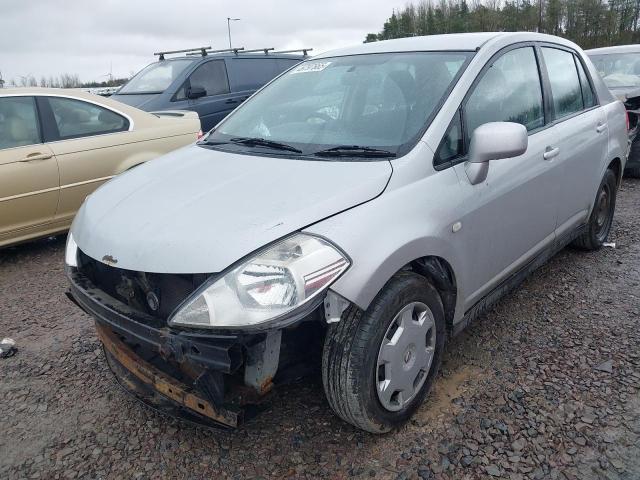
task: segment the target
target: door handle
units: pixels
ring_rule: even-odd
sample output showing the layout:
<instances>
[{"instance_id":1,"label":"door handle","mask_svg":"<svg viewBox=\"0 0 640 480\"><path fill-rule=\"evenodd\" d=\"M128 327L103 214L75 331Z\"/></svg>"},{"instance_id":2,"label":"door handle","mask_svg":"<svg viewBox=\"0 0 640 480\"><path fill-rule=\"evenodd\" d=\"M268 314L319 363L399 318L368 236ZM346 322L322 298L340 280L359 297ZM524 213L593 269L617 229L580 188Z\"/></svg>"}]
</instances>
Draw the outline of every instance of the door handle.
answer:
<instances>
[{"instance_id":1,"label":"door handle","mask_svg":"<svg viewBox=\"0 0 640 480\"><path fill-rule=\"evenodd\" d=\"M558 155L560 151L559 147L547 147L543 155L544 160L550 160L557 156Z\"/></svg>"},{"instance_id":2,"label":"door handle","mask_svg":"<svg viewBox=\"0 0 640 480\"><path fill-rule=\"evenodd\" d=\"M606 123L598 123L597 127L596 128L597 133L602 133L606 128Z\"/></svg>"},{"instance_id":3,"label":"door handle","mask_svg":"<svg viewBox=\"0 0 640 480\"><path fill-rule=\"evenodd\" d=\"M19 161L20 162L27 162L44 160L52 158L53 154L44 153L36 152L38 153L33 153L28 155Z\"/></svg>"},{"instance_id":4,"label":"door handle","mask_svg":"<svg viewBox=\"0 0 640 480\"><path fill-rule=\"evenodd\" d=\"M224 102L227 104L233 104L237 103L237 100L233 99L229 99Z\"/></svg>"}]
</instances>

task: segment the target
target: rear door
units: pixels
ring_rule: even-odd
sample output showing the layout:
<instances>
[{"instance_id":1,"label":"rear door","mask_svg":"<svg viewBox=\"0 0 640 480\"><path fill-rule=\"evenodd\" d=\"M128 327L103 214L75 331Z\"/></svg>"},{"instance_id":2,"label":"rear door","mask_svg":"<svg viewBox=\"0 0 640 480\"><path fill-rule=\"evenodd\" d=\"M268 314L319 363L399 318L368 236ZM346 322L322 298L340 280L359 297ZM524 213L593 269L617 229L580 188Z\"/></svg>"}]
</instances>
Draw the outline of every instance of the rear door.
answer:
<instances>
[{"instance_id":1,"label":"rear door","mask_svg":"<svg viewBox=\"0 0 640 480\"><path fill-rule=\"evenodd\" d=\"M590 81L581 62L573 51L555 46L542 46L541 50L547 75L551 99L550 105L555 139L552 146L557 150L557 155L548 161L559 165L563 182L559 191L557 229L558 238L570 234L581 224L585 222L600 182L600 167L607 152L608 134L605 114L598 104Z\"/></svg>"},{"instance_id":2,"label":"rear door","mask_svg":"<svg viewBox=\"0 0 640 480\"><path fill-rule=\"evenodd\" d=\"M239 103L237 95L230 93L229 81L224 59L215 59L201 63L188 77L184 83L177 91L172 100L174 102L173 109L186 109L196 111L199 115L203 131L208 131L233 110ZM205 89L205 95L198 98L190 98L190 90L195 87L199 87Z\"/></svg>"},{"instance_id":3,"label":"rear door","mask_svg":"<svg viewBox=\"0 0 640 480\"><path fill-rule=\"evenodd\" d=\"M43 144L35 99L31 96L0 97L0 243L17 232L43 225L52 222L58 202L59 191L58 168L55 156L50 148Z\"/></svg>"},{"instance_id":4,"label":"rear door","mask_svg":"<svg viewBox=\"0 0 640 480\"><path fill-rule=\"evenodd\" d=\"M131 120L120 114L104 107L84 100L58 96L40 96L38 102L43 120L44 139L58 159L60 183L60 201L55 215L56 221L70 223L73 217L85 198L99 186L117 173L117 167L130 151L132 147L125 144L130 135Z\"/></svg>"},{"instance_id":5,"label":"rear door","mask_svg":"<svg viewBox=\"0 0 640 480\"><path fill-rule=\"evenodd\" d=\"M488 63L463 104L463 120L464 142L467 148L473 131L482 124L495 121L507 121L523 124L528 130L528 147L526 152L518 157L490 162L488 176L485 182L475 185L469 183L463 162L455 165L465 200L461 208L462 235L467 267L464 282L468 289L466 309L470 308L478 301L547 247L553 244L555 231L558 187L558 173L552 164L545 160L545 153L553 139L551 129L547 128L542 87L536 50L532 44L504 51ZM455 138L443 143L445 161L451 161L451 154L459 143Z\"/></svg>"}]
</instances>

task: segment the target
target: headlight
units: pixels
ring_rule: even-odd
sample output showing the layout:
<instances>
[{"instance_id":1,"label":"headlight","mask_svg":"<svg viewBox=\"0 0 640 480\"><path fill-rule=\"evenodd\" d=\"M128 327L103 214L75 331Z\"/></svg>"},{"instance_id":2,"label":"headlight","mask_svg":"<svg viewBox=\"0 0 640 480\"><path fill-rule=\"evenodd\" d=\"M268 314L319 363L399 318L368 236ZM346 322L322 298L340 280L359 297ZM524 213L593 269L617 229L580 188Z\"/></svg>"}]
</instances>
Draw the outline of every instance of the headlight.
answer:
<instances>
[{"instance_id":1,"label":"headlight","mask_svg":"<svg viewBox=\"0 0 640 480\"><path fill-rule=\"evenodd\" d=\"M66 265L73 267L77 267L77 254L78 248L76 243L70 230L67 237L65 253L65 261Z\"/></svg>"},{"instance_id":2,"label":"headlight","mask_svg":"<svg viewBox=\"0 0 640 480\"><path fill-rule=\"evenodd\" d=\"M210 285L206 285L200 293L181 307L168 322L173 325L200 327L237 327L258 325L286 314L306 303L321 293L349 267L350 262L340 251L328 242L320 238L304 234L297 234L270 247L233 269Z\"/></svg>"}]
</instances>

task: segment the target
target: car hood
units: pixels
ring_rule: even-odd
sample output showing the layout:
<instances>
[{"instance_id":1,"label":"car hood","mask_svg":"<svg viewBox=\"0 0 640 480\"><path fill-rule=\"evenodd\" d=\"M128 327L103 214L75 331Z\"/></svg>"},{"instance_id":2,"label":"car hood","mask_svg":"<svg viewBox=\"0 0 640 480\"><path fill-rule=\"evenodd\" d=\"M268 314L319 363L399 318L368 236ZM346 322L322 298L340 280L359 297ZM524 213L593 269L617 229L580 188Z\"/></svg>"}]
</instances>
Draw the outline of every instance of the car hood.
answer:
<instances>
[{"instance_id":1,"label":"car hood","mask_svg":"<svg viewBox=\"0 0 640 480\"><path fill-rule=\"evenodd\" d=\"M72 234L80 250L92 258L117 267L131 270L161 273L202 273L219 272L243 257L271 242L335 214L375 198L383 192L393 171L388 160L370 162L301 160L227 153L192 145L144 164L106 183L87 198L74 220Z\"/></svg>"},{"instance_id":2,"label":"car hood","mask_svg":"<svg viewBox=\"0 0 640 480\"><path fill-rule=\"evenodd\" d=\"M627 87L610 87L609 89L614 96L623 102L626 102L628 99L640 96L640 87L634 86Z\"/></svg>"},{"instance_id":3,"label":"car hood","mask_svg":"<svg viewBox=\"0 0 640 480\"><path fill-rule=\"evenodd\" d=\"M157 98L159 94L115 94L108 98L135 107L146 111L145 105L149 104L153 100Z\"/></svg>"}]
</instances>

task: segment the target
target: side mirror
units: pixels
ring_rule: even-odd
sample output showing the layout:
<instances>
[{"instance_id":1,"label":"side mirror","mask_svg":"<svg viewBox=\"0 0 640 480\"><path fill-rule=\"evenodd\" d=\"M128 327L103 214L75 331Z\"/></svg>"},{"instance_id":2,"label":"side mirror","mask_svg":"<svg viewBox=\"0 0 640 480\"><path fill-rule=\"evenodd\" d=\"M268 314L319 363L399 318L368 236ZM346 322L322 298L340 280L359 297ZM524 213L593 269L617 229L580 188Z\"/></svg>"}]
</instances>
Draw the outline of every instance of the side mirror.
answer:
<instances>
[{"instance_id":1,"label":"side mirror","mask_svg":"<svg viewBox=\"0 0 640 480\"><path fill-rule=\"evenodd\" d=\"M477 127L472 134L469 152L469 159L465 165L465 170L471 184L475 185L484 181L488 175L489 161L516 157L526 152L528 144L527 130L523 125L512 122L490 122Z\"/></svg>"},{"instance_id":2,"label":"side mirror","mask_svg":"<svg viewBox=\"0 0 640 480\"><path fill-rule=\"evenodd\" d=\"M191 86L188 91L188 95L187 95L189 99L196 99L207 95L206 89L200 86Z\"/></svg>"}]
</instances>

